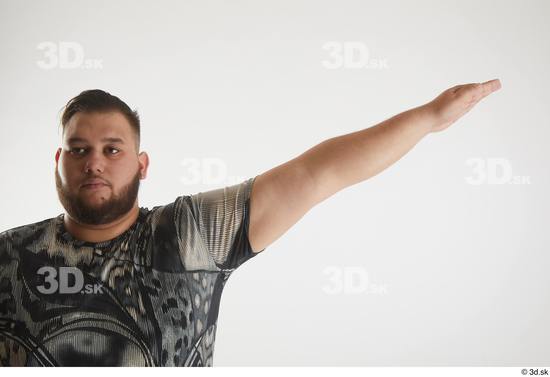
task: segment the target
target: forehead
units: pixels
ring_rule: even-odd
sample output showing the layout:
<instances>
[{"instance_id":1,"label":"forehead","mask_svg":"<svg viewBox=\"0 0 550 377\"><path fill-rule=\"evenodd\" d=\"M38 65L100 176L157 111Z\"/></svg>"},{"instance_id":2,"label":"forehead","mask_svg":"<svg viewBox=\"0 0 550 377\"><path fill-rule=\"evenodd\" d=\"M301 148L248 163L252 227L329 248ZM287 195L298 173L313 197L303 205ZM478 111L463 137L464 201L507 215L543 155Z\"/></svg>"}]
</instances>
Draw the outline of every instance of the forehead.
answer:
<instances>
[{"instance_id":1,"label":"forehead","mask_svg":"<svg viewBox=\"0 0 550 377\"><path fill-rule=\"evenodd\" d=\"M62 140L67 141L71 138L81 138L91 142L100 140L107 137L115 137L120 138L126 142L133 140L132 128L125 116L118 112L94 112L88 113L80 112L73 115L65 127Z\"/></svg>"}]
</instances>

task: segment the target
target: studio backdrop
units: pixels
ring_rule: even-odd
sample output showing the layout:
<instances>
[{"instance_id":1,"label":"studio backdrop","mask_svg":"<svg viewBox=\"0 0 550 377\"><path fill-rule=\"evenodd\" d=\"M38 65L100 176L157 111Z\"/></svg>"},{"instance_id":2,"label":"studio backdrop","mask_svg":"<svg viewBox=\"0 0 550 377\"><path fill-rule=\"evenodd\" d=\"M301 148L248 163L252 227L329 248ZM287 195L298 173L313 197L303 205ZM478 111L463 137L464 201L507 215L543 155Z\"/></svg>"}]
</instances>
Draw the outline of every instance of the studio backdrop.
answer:
<instances>
[{"instance_id":1,"label":"studio backdrop","mask_svg":"<svg viewBox=\"0 0 550 377\"><path fill-rule=\"evenodd\" d=\"M231 1L0 1L0 165L3 180L0 186L0 231L54 217L63 212L55 190L54 155L61 142L60 114L67 101L84 90L98 88L120 97L142 116L142 148L152 159L147 178L140 183L139 206L150 208L172 202L176 197L237 184L290 160L325 139L370 127L404 110L426 103L453 85L499 78L503 89L489 97L448 130L426 136L412 151L380 175L345 189L315 207L278 240L235 272L225 286L220 308L214 356L214 366L505 366L549 364L550 348L549 163L550 3L546 1Z\"/></svg>"}]
</instances>

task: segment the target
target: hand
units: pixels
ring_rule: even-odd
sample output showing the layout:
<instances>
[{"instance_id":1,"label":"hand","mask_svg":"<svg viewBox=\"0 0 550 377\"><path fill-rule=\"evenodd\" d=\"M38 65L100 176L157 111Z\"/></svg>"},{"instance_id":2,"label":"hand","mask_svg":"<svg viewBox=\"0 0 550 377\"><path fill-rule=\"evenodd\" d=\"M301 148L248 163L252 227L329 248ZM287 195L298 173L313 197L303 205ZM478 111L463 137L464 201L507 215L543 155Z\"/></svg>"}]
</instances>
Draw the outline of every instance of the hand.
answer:
<instances>
[{"instance_id":1,"label":"hand","mask_svg":"<svg viewBox=\"0 0 550 377\"><path fill-rule=\"evenodd\" d=\"M493 92L501 88L501 83L497 78L483 83L474 83L455 86L442 92L440 95L426 105L426 106L435 116L436 121L433 126L430 132L438 132L444 130L475 106L479 101Z\"/></svg>"}]
</instances>

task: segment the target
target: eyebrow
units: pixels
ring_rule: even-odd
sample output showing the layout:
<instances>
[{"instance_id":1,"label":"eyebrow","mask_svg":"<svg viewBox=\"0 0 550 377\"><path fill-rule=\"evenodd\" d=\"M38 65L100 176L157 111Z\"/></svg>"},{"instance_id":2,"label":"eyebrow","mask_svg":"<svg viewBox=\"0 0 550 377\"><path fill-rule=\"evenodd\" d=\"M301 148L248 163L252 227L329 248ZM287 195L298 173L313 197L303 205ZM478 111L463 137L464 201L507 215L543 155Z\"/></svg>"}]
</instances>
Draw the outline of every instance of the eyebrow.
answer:
<instances>
[{"instance_id":1,"label":"eyebrow","mask_svg":"<svg viewBox=\"0 0 550 377\"><path fill-rule=\"evenodd\" d=\"M124 144L124 142L121 138L111 137L107 137L100 140L103 142L118 143ZM79 137L72 137L67 140L68 143L82 142L86 142L87 140L83 138Z\"/></svg>"}]
</instances>

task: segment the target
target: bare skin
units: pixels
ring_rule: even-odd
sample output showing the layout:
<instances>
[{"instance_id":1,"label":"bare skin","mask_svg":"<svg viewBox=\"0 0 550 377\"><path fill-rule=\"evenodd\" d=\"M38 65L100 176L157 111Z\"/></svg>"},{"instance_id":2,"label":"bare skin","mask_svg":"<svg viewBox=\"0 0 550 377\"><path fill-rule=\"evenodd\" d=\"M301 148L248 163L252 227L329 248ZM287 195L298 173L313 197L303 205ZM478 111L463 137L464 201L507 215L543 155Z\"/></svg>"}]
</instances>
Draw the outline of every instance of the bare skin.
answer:
<instances>
[{"instance_id":1,"label":"bare skin","mask_svg":"<svg viewBox=\"0 0 550 377\"><path fill-rule=\"evenodd\" d=\"M251 208L248 238L254 252L260 252L281 236L314 206L342 189L363 181L379 173L401 158L427 134L444 130L469 111L482 99L501 87L499 79L486 82L455 86L445 91L428 103L396 115L370 128L325 140L297 157L258 176L253 187L250 202ZM145 152L138 153L136 139L127 120L119 113L76 113L70 120L63 136L63 148L58 149L55 157L56 167L64 186L91 206L98 206L121 192L122 188L130 183L138 170L142 180L146 178L149 160ZM99 226L78 222L66 212L64 218L65 227L75 238L91 242L105 241L114 238L129 228L136 220L139 210L137 198L129 211L111 222ZM91 178L102 180L107 184L98 188L82 187ZM116 143L103 140L108 137L119 138L123 141ZM73 137L83 138L79 143L69 142ZM74 148L80 148L86 153L76 154Z\"/></svg>"},{"instance_id":2,"label":"bare skin","mask_svg":"<svg viewBox=\"0 0 550 377\"><path fill-rule=\"evenodd\" d=\"M363 181L379 173L397 161L421 140L427 134L444 130L469 111L481 100L501 87L499 79L485 82L455 86L443 92L433 100L423 105L398 114L370 128L325 140L297 157L260 175L256 179L251 196L251 217L249 231L250 244L255 252L261 251L277 239L308 212L312 207L345 188Z\"/></svg>"},{"instance_id":3,"label":"bare skin","mask_svg":"<svg viewBox=\"0 0 550 377\"><path fill-rule=\"evenodd\" d=\"M121 113L115 112L105 113L76 113L67 124L63 136L63 146L57 150L55 157L56 169L59 173L64 186L72 193L79 196L90 206L98 206L108 200L132 180L134 173L139 170L141 179L145 179L149 163L148 155L144 152L137 153L136 137L129 123ZM131 210L109 223L98 225L87 224L79 222L69 215L67 210L64 215L64 224L68 232L72 234L76 239L92 242L99 242L112 239L124 232L137 220L139 208L137 197ZM96 187L90 186L82 186L93 178L105 184ZM117 138L122 141L103 140L107 138ZM72 138L80 138L80 141L72 141Z\"/></svg>"}]
</instances>

